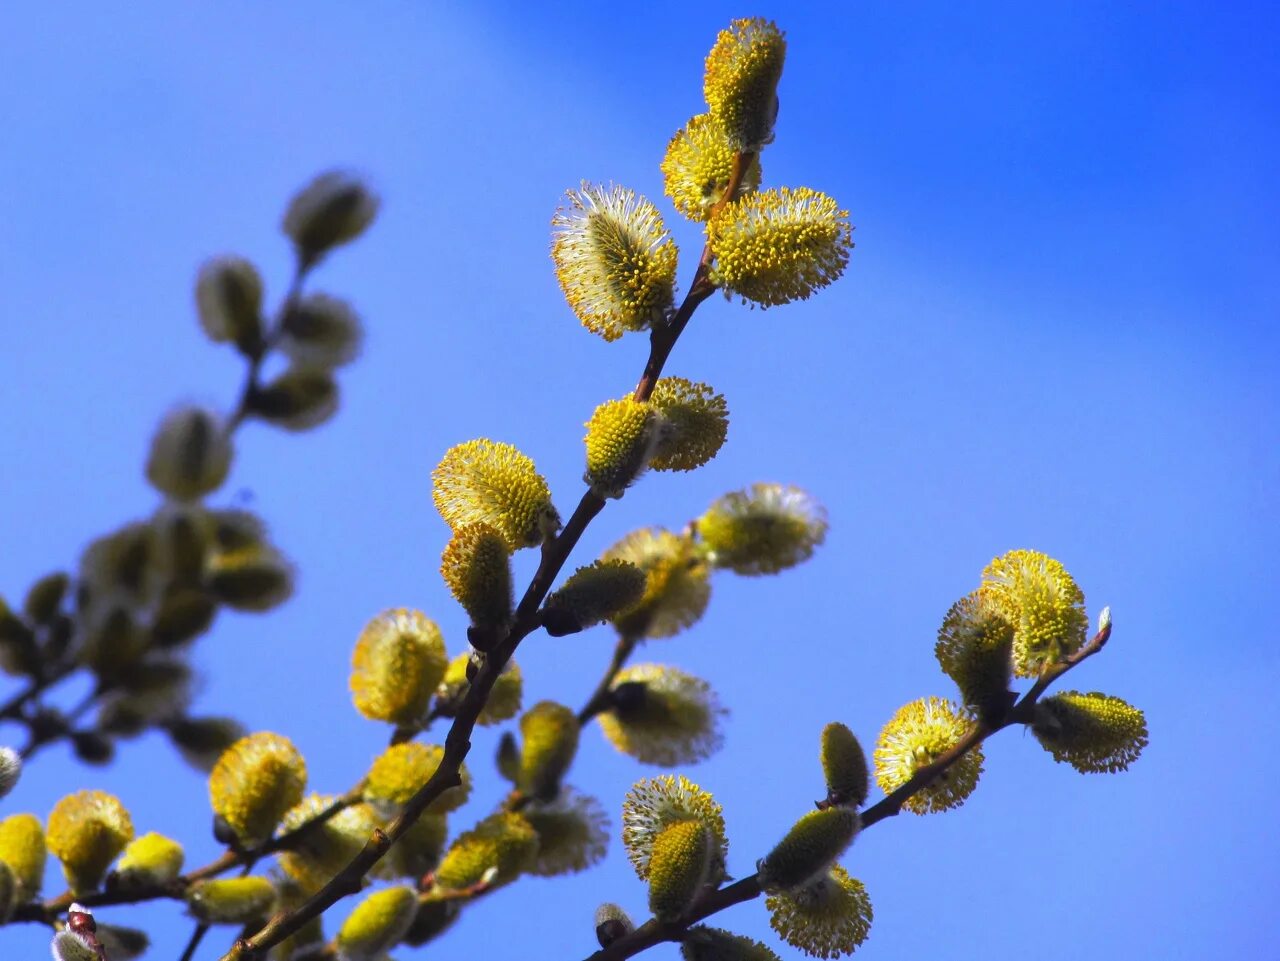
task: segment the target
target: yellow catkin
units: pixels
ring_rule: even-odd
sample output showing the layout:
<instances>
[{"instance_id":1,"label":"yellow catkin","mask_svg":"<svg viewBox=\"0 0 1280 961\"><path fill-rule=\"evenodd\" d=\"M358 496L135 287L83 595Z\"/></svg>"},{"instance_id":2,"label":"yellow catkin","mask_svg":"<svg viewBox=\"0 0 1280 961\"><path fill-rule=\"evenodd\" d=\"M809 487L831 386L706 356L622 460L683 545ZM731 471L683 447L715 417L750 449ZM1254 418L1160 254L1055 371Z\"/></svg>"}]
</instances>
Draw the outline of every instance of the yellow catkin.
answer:
<instances>
[{"instance_id":1,"label":"yellow catkin","mask_svg":"<svg viewBox=\"0 0 1280 961\"><path fill-rule=\"evenodd\" d=\"M551 221L554 232L552 256L563 295L583 325L610 342L626 332L644 330L664 317L673 305L678 251L653 203L618 185L607 187L583 183L578 191L571 190Z\"/></svg>"}]
</instances>

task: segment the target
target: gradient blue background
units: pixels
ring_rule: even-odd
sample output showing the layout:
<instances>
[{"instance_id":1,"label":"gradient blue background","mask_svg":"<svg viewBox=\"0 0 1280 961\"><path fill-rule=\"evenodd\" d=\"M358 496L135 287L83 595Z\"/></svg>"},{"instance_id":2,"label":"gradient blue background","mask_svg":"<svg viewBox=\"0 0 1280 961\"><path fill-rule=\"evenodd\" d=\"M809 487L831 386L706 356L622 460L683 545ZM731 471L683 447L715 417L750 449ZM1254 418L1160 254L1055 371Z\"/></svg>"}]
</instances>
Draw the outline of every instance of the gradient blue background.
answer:
<instances>
[{"instance_id":1,"label":"gradient blue background","mask_svg":"<svg viewBox=\"0 0 1280 961\"><path fill-rule=\"evenodd\" d=\"M724 752L689 772L727 807L731 871L742 876L822 790L815 745L822 724L841 718L871 746L882 722L907 699L951 690L931 656L938 621L996 553L1030 546L1060 557L1085 589L1091 615L1111 603L1117 627L1109 649L1070 677L1068 686L1116 693L1147 709L1153 743L1127 775L1081 777L1014 730L991 741L982 787L960 812L887 822L857 841L844 863L869 886L877 918L860 958L1193 958L1272 955L1277 943L1276 719L1280 397L1277 12L1269 3L822 4L464 5L228 2L10 5L0 35L0 332L0 594L16 600L35 576L73 564L86 540L156 506L140 470L156 419L178 400L231 405L242 374L233 352L206 343L193 317L192 278L203 257L232 250L257 260L278 298L289 264L277 226L286 197L317 170L339 164L368 172L386 201L375 230L318 272L316 286L355 300L370 331L364 356L343 378L344 408L329 426L298 437L253 424L239 435L235 472L218 503L247 491L301 571L296 599L269 617L224 616L195 654L206 679L196 707L294 737L320 790L347 788L387 737L352 711L345 685L351 644L364 621L386 606L417 605L439 620L454 651L464 644L464 621L435 573L447 530L429 502L429 472L448 445L482 435L515 443L536 459L566 512L581 494L581 424L597 403L630 390L646 354L642 336L609 345L581 329L561 299L548 258L548 222L564 188L613 178L657 200L683 248L686 283L700 238L662 199L658 162L670 134L701 107L701 59L732 15L775 16L790 41L776 142L763 156L767 182L822 188L850 209L858 243L845 279L809 303L758 312L715 299L701 309L668 369L723 390L734 413L728 446L695 475L651 475L592 525L576 558L585 561L637 525L681 525L720 493L766 478L810 487L830 508L830 539L811 564L773 579L718 578L710 612L695 629L644 654L710 678L733 713ZM615 839L605 866L569 880L528 880L483 902L422 956L578 959L593 949L591 910L609 898L644 916L645 895ZM0 811L47 811L63 793L94 785L122 796L140 828L182 837L193 866L214 856L205 786L158 738L144 738L103 771L73 765L64 746L41 756ZM561 641L534 635L520 651L529 697L583 701L613 644L602 630ZM613 812L640 769L589 731L570 779ZM167 903L99 915L151 928L154 958L175 959L191 924ZM492 730L476 738L477 791L458 828L497 798ZM30 926L0 929L3 958L44 958L48 934ZM719 916L718 922L778 946L759 902ZM200 957L217 957L231 933L217 930Z\"/></svg>"}]
</instances>

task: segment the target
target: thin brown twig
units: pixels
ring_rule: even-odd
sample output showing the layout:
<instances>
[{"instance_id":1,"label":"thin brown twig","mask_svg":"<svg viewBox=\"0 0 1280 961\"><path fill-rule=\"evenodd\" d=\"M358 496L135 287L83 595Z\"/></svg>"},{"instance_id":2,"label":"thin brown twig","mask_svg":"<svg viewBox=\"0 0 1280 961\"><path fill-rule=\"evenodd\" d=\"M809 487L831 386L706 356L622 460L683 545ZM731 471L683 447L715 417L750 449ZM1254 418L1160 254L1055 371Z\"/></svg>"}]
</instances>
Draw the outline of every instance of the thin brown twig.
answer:
<instances>
[{"instance_id":1,"label":"thin brown twig","mask_svg":"<svg viewBox=\"0 0 1280 961\"><path fill-rule=\"evenodd\" d=\"M611 687L614 680L634 651L638 639L634 636L624 635L618 638L611 660L595 689L578 713L577 718L579 726L583 726L598 715L608 710Z\"/></svg>"}]
</instances>

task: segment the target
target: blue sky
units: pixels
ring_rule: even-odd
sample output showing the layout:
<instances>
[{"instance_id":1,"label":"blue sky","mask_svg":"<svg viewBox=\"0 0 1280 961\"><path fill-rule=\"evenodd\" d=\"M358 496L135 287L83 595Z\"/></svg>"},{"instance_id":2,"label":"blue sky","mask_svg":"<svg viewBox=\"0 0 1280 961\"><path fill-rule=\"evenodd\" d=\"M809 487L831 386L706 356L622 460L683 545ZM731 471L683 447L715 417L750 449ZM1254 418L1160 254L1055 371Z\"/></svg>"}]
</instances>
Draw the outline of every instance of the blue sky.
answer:
<instances>
[{"instance_id":1,"label":"blue sky","mask_svg":"<svg viewBox=\"0 0 1280 961\"><path fill-rule=\"evenodd\" d=\"M16 600L37 575L74 564L85 541L156 506L140 470L155 421L180 400L230 406L242 374L232 353L205 342L193 317L192 280L203 257L232 250L256 260L278 298L289 258L277 226L286 197L318 170L339 164L367 172L385 200L376 228L317 272L316 287L354 300L369 328L365 356L343 377L344 408L330 425L298 437L254 425L239 434L234 475L217 503L248 495L300 569L297 597L270 617L223 617L195 653L205 680L196 708L294 737L320 790L345 790L386 738L354 713L345 686L351 646L363 622L387 606L422 607L460 651L466 624L435 573L447 530L431 505L429 473L447 446L480 435L515 443L536 459L565 512L581 494L581 425L597 403L628 391L645 360L642 336L607 345L578 326L559 294L548 257L549 220L563 191L583 180L621 182L659 202L691 272L700 238L662 199L658 164L669 135L701 107L701 58L731 16L773 16L790 41L776 142L763 156L766 183L821 188L850 210L857 245L845 278L810 302L759 312L713 298L701 309L667 369L722 390L733 414L728 446L696 474L649 476L593 523L575 559L583 562L638 525L682 525L718 494L764 479L805 485L829 507L831 535L812 563L773 579L718 578L710 613L693 631L643 653L710 679L733 714L723 752L688 772L726 805L731 871L742 876L822 790L816 755L821 725L843 719L868 745L901 702L951 690L931 656L937 623L996 553L1027 546L1058 556L1084 587L1091 615L1111 604L1116 635L1066 686L1118 694L1147 710L1152 746L1127 775L1085 777L1051 762L1030 737L1009 730L990 742L979 792L957 813L889 821L859 839L843 863L868 886L877 914L861 958L998 956L1033 949L1039 958L1260 956L1274 949L1277 831L1264 794L1280 782L1271 694L1280 673L1274 613L1280 528L1280 339L1277 16L1265 3L832 4L472 5L468 4L31 4L11 10L2 34L0 280L1 595ZM593 948L590 913L605 898L643 914L645 896L615 839L606 865L568 881L529 880L478 905L434 952L456 957L519 942L536 958L582 958ZM193 866L214 856L204 782L149 737L125 746L110 769L83 769L61 747L39 758L0 811L47 811L62 794L90 785L118 793L140 827L181 837ZM520 652L529 698L582 702L608 658L612 638L600 630L567 639L532 636ZM641 768L588 731L570 781L616 811ZM176 958L190 926L173 903L101 915L152 929L156 958ZM457 829L497 798L492 731L475 739L476 792ZM759 902L720 915L719 923L777 946ZM5 957L43 957L47 935L26 927L0 929ZM231 935L215 930L200 957L216 957Z\"/></svg>"}]
</instances>

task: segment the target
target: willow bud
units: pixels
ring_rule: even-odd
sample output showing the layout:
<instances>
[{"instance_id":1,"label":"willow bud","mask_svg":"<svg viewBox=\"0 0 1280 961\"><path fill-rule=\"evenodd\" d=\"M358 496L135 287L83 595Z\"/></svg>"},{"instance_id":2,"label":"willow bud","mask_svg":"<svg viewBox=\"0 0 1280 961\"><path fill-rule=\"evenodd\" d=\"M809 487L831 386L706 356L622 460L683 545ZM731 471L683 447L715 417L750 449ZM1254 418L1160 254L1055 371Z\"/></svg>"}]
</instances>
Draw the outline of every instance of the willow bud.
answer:
<instances>
[{"instance_id":1,"label":"willow bud","mask_svg":"<svg viewBox=\"0 0 1280 961\"><path fill-rule=\"evenodd\" d=\"M254 392L250 400L250 409L255 416L283 429L296 432L308 430L324 423L335 414L339 406L339 388L330 371L309 367L291 366L274 379Z\"/></svg>"},{"instance_id":2,"label":"willow bud","mask_svg":"<svg viewBox=\"0 0 1280 961\"><path fill-rule=\"evenodd\" d=\"M276 901L276 889L268 878L256 876L240 877L197 881L186 891L186 902L191 913L200 922L208 924L246 924L263 919L271 913Z\"/></svg>"},{"instance_id":3,"label":"willow bud","mask_svg":"<svg viewBox=\"0 0 1280 961\"><path fill-rule=\"evenodd\" d=\"M99 791L82 791L59 800L50 814L47 840L49 850L61 861L64 874L73 892L92 891L98 887L108 867L133 837L134 831L129 813L115 796Z\"/></svg>"},{"instance_id":4,"label":"willow bud","mask_svg":"<svg viewBox=\"0 0 1280 961\"><path fill-rule=\"evenodd\" d=\"M253 848L268 840L283 815L301 800L307 777L305 762L290 740L274 733L259 732L240 739L226 751L214 766L209 782L211 804L215 814L227 824L242 848Z\"/></svg>"},{"instance_id":5,"label":"willow bud","mask_svg":"<svg viewBox=\"0 0 1280 961\"><path fill-rule=\"evenodd\" d=\"M452 594L462 606L475 626L484 629L496 628L508 622L513 604L509 549L502 534L488 524L476 523L456 529L442 556L441 573Z\"/></svg>"},{"instance_id":6,"label":"willow bud","mask_svg":"<svg viewBox=\"0 0 1280 961\"><path fill-rule=\"evenodd\" d=\"M350 173L335 170L322 173L293 197L284 216L282 230L293 240L300 262L305 265L313 264L332 248L346 243L361 235L377 215L380 199L360 180Z\"/></svg>"},{"instance_id":7,"label":"willow bud","mask_svg":"<svg viewBox=\"0 0 1280 961\"><path fill-rule=\"evenodd\" d=\"M803 887L822 877L853 840L860 826L860 820L857 812L841 807L831 807L809 812L797 821L783 839L757 866L761 887L766 890L792 890Z\"/></svg>"},{"instance_id":8,"label":"willow bud","mask_svg":"<svg viewBox=\"0 0 1280 961\"><path fill-rule=\"evenodd\" d=\"M552 503L547 481L537 472L532 460L511 445L479 438L448 449L433 473L433 500L442 517L455 530L476 523L488 524L501 533L511 550L539 545L560 527L560 519Z\"/></svg>"},{"instance_id":9,"label":"willow bud","mask_svg":"<svg viewBox=\"0 0 1280 961\"><path fill-rule=\"evenodd\" d=\"M756 151L773 140L773 128L778 108L777 87L783 68L786 46L783 34L773 22L760 18L744 18L733 21L728 29L721 31L706 61L704 92L711 116L723 132L731 148L739 152Z\"/></svg>"},{"instance_id":10,"label":"willow bud","mask_svg":"<svg viewBox=\"0 0 1280 961\"><path fill-rule=\"evenodd\" d=\"M628 397L599 405L586 425L587 433L585 438L587 466L584 481L590 485L594 493L603 498L619 498L644 470L663 436L664 421L660 413L649 404Z\"/></svg>"},{"instance_id":11,"label":"willow bud","mask_svg":"<svg viewBox=\"0 0 1280 961\"><path fill-rule=\"evenodd\" d=\"M4 863L12 872L15 884L15 903L22 903L33 899L40 893L47 857L46 837L39 819L33 814L19 813L0 820L0 863Z\"/></svg>"},{"instance_id":12,"label":"willow bud","mask_svg":"<svg viewBox=\"0 0 1280 961\"><path fill-rule=\"evenodd\" d=\"M538 835L524 817L514 813L500 813L488 817L473 829L460 835L449 848L435 874L436 884L446 890L459 890L479 884L487 875L489 887L510 883L532 866L537 855Z\"/></svg>"},{"instance_id":13,"label":"willow bud","mask_svg":"<svg viewBox=\"0 0 1280 961\"><path fill-rule=\"evenodd\" d=\"M244 258L226 255L207 260L200 268L196 283L196 302L199 321L207 336L215 342L232 342L245 356L256 357L262 350L262 317L263 284L256 267Z\"/></svg>"},{"instance_id":14,"label":"willow bud","mask_svg":"<svg viewBox=\"0 0 1280 961\"><path fill-rule=\"evenodd\" d=\"M545 603L543 613L543 626L551 636L562 636L577 632L623 614L638 603L645 593L647 582L646 574L633 564L623 560L598 561L577 570Z\"/></svg>"},{"instance_id":15,"label":"willow bud","mask_svg":"<svg viewBox=\"0 0 1280 961\"><path fill-rule=\"evenodd\" d=\"M617 940L634 932L635 924L625 910L615 903L604 903L597 908L594 917L598 942L602 948L606 948Z\"/></svg>"},{"instance_id":16,"label":"willow bud","mask_svg":"<svg viewBox=\"0 0 1280 961\"><path fill-rule=\"evenodd\" d=\"M419 611L401 608L385 611L368 623L359 636L353 653L350 686L356 708L366 718L402 725L413 725L425 717L430 699L444 677L447 661L443 638L437 625Z\"/></svg>"},{"instance_id":17,"label":"willow bud","mask_svg":"<svg viewBox=\"0 0 1280 961\"><path fill-rule=\"evenodd\" d=\"M146 475L151 484L162 493L181 501L195 500L219 488L229 473L232 456L231 436L216 413L199 407L189 406L177 409L164 418L153 438L146 468Z\"/></svg>"},{"instance_id":18,"label":"willow bud","mask_svg":"<svg viewBox=\"0 0 1280 961\"><path fill-rule=\"evenodd\" d=\"M869 776L866 756L857 738L847 726L838 722L834 722L825 726L821 735L820 757L828 791L826 803L830 805L841 805L856 809L864 803L868 795L869 785Z\"/></svg>"},{"instance_id":19,"label":"willow bud","mask_svg":"<svg viewBox=\"0 0 1280 961\"><path fill-rule=\"evenodd\" d=\"M134 888L167 884L181 872L184 861L184 850L178 842L154 832L150 832L137 838L128 845L112 873L113 883L119 887Z\"/></svg>"},{"instance_id":20,"label":"willow bud","mask_svg":"<svg viewBox=\"0 0 1280 961\"><path fill-rule=\"evenodd\" d=\"M358 904L341 926L336 941L340 956L346 961L374 961L385 956L385 952L397 944L408 930L417 912L418 896L415 890L405 885L378 891L369 895Z\"/></svg>"},{"instance_id":21,"label":"willow bud","mask_svg":"<svg viewBox=\"0 0 1280 961\"><path fill-rule=\"evenodd\" d=\"M552 798L558 789L561 778L572 762L578 748L579 728L575 713L569 708L551 701L541 701L525 712L520 722L522 740L521 765L518 787L524 794L537 798Z\"/></svg>"}]
</instances>

